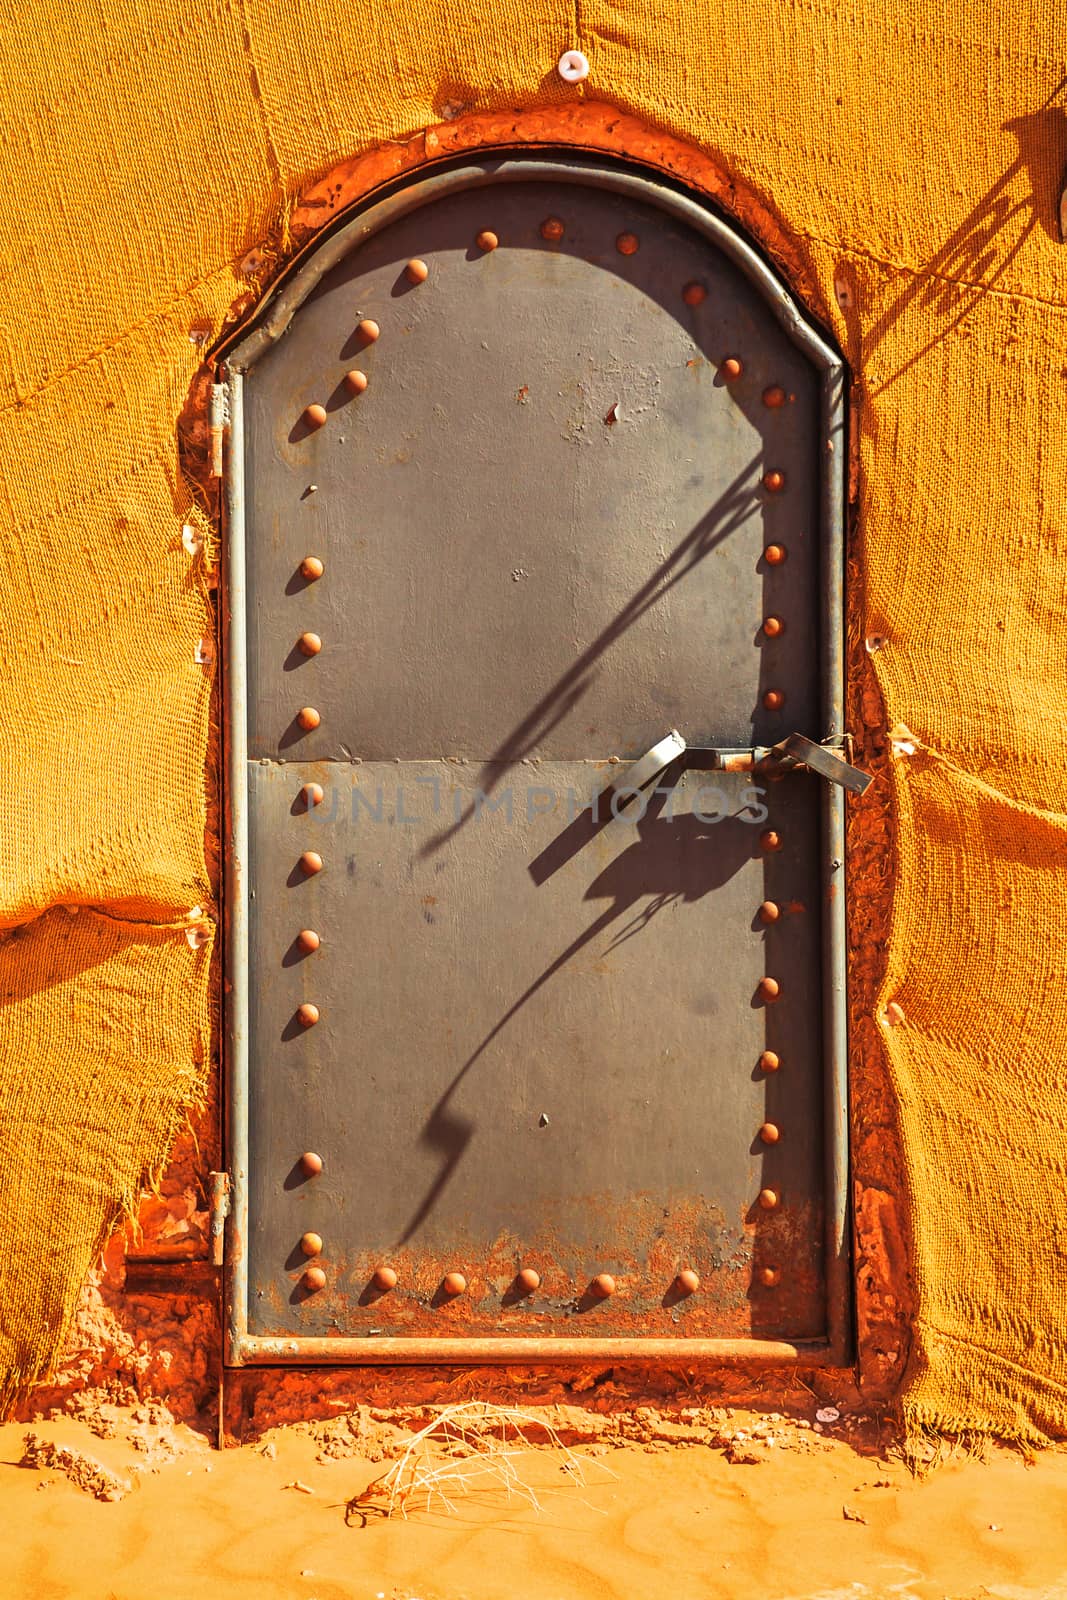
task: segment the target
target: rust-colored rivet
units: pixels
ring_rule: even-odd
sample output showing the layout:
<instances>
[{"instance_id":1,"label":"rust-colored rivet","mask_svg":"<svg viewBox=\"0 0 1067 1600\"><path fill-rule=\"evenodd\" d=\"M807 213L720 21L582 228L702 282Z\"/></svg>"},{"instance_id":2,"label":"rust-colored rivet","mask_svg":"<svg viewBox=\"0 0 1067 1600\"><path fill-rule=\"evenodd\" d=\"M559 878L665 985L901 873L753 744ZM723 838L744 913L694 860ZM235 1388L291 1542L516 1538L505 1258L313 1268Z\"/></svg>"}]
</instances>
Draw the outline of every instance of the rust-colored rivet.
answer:
<instances>
[{"instance_id":1,"label":"rust-colored rivet","mask_svg":"<svg viewBox=\"0 0 1067 1600\"><path fill-rule=\"evenodd\" d=\"M784 631L785 625L783 620L776 616L770 616L765 618L762 625L764 634L768 637L779 637Z\"/></svg>"},{"instance_id":2,"label":"rust-colored rivet","mask_svg":"<svg viewBox=\"0 0 1067 1600\"><path fill-rule=\"evenodd\" d=\"M378 323L372 319L364 319L359 322L356 332L362 343L368 344L376 342L380 335L380 328Z\"/></svg>"},{"instance_id":3,"label":"rust-colored rivet","mask_svg":"<svg viewBox=\"0 0 1067 1600\"><path fill-rule=\"evenodd\" d=\"M675 1287L678 1292L688 1295L694 1293L699 1289L700 1283L699 1275L692 1269L684 1269L677 1274L675 1281Z\"/></svg>"},{"instance_id":4,"label":"rust-colored rivet","mask_svg":"<svg viewBox=\"0 0 1067 1600\"><path fill-rule=\"evenodd\" d=\"M316 782L308 782L302 786L301 793L305 810L309 810L322 803L324 796L324 788Z\"/></svg>"},{"instance_id":5,"label":"rust-colored rivet","mask_svg":"<svg viewBox=\"0 0 1067 1600\"><path fill-rule=\"evenodd\" d=\"M297 937L297 942L301 949L310 953L318 950L321 942L318 932L312 929L302 929Z\"/></svg>"},{"instance_id":6,"label":"rust-colored rivet","mask_svg":"<svg viewBox=\"0 0 1067 1600\"><path fill-rule=\"evenodd\" d=\"M324 1163L322 1157L315 1152L308 1151L303 1153L300 1159L300 1164L306 1175L315 1176L322 1172Z\"/></svg>"},{"instance_id":7,"label":"rust-colored rivet","mask_svg":"<svg viewBox=\"0 0 1067 1600\"><path fill-rule=\"evenodd\" d=\"M781 1273L778 1268L766 1266L759 1269L758 1275L759 1281L763 1286L770 1287L775 1287L780 1281L781 1277Z\"/></svg>"},{"instance_id":8,"label":"rust-colored rivet","mask_svg":"<svg viewBox=\"0 0 1067 1600\"><path fill-rule=\"evenodd\" d=\"M765 406L772 409L780 408L786 403L787 397L786 390L779 385L773 385L764 390L762 398Z\"/></svg>"},{"instance_id":9,"label":"rust-colored rivet","mask_svg":"<svg viewBox=\"0 0 1067 1600\"><path fill-rule=\"evenodd\" d=\"M776 1000L780 993L780 984L775 978L767 976L760 980L758 986L758 992L761 999L768 1002Z\"/></svg>"},{"instance_id":10,"label":"rust-colored rivet","mask_svg":"<svg viewBox=\"0 0 1067 1600\"><path fill-rule=\"evenodd\" d=\"M406 263L405 273L411 283L418 284L426 281L429 274L428 264L423 259L413 258Z\"/></svg>"},{"instance_id":11,"label":"rust-colored rivet","mask_svg":"<svg viewBox=\"0 0 1067 1600\"><path fill-rule=\"evenodd\" d=\"M320 428L327 422L327 413L325 407L320 404L315 403L307 406L302 415L302 419L307 427L314 429Z\"/></svg>"},{"instance_id":12,"label":"rust-colored rivet","mask_svg":"<svg viewBox=\"0 0 1067 1600\"><path fill-rule=\"evenodd\" d=\"M758 914L761 922L768 924L776 922L780 916L780 909L777 903L767 900L760 905Z\"/></svg>"},{"instance_id":13,"label":"rust-colored rivet","mask_svg":"<svg viewBox=\"0 0 1067 1600\"><path fill-rule=\"evenodd\" d=\"M771 1188L765 1188L760 1191L758 1198L758 1202L761 1208L765 1210L774 1210L779 1206L780 1200L779 1192Z\"/></svg>"},{"instance_id":14,"label":"rust-colored rivet","mask_svg":"<svg viewBox=\"0 0 1067 1600\"><path fill-rule=\"evenodd\" d=\"M707 298L707 287L702 283L694 281L685 285L682 291L682 298L685 304L691 307L700 306Z\"/></svg>"},{"instance_id":15,"label":"rust-colored rivet","mask_svg":"<svg viewBox=\"0 0 1067 1600\"><path fill-rule=\"evenodd\" d=\"M324 570L324 564L321 559L315 556L308 556L303 559L300 568L301 574L307 582L314 581L322 577Z\"/></svg>"},{"instance_id":16,"label":"rust-colored rivet","mask_svg":"<svg viewBox=\"0 0 1067 1600\"><path fill-rule=\"evenodd\" d=\"M321 722L321 716L316 708L308 706L301 709L297 715L297 720L301 728L307 731L312 731L318 728Z\"/></svg>"},{"instance_id":17,"label":"rust-colored rivet","mask_svg":"<svg viewBox=\"0 0 1067 1600\"><path fill-rule=\"evenodd\" d=\"M727 357L722 362L719 369L721 376L728 381L733 381L740 377L743 371L743 364L737 357Z\"/></svg>"},{"instance_id":18,"label":"rust-colored rivet","mask_svg":"<svg viewBox=\"0 0 1067 1600\"><path fill-rule=\"evenodd\" d=\"M522 1269L517 1273L515 1281L518 1288L525 1293L532 1293L540 1287L541 1280L540 1275L535 1269L527 1267Z\"/></svg>"},{"instance_id":19,"label":"rust-colored rivet","mask_svg":"<svg viewBox=\"0 0 1067 1600\"><path fill-rule=\"evenodd\" d=\"M760 1055L759 1064L760 1069L766 1073L777 1071L780 1065L780 1059L777 1053L771 1050L766 1050Z\"/></svg>"},{"instance_id":20,"label":"rust-colored rivet","mask_svg":"<svg viewBox=\"0 0 1067 1600\"><path fill-rule=\"evenodd\" d=\"M766 490L771 493L778 493L785 487L785 478L783 472L776 470L769 470L764 475L762 481Z\"/></svg>"},{"instance_id":21,"label":"rust-colored rivet","mask_svg":"<svg viewBox=\"0 0 1067 1600\"><path fill-rule=\"evenodd\" d=\"M638 236L631 232L623 232L616 238L616 247L619 253L625 256L631 256L638 251L640 242Z\"/></svg>"},{"instance_id":22,"label":"rust-colored rivet","mask_svg":"<svg viewBox=\"0 0 1067 1600\"><path fill-rule=\"evenodd\" d=\"M775 566L783 563L786 559L787 555L787 551L785 547L779 544L772 544L767 546L764 552L764 558L768 565Z\"/></svg>"},{"instance_id":23,"label":"rust-colored rivet","mask_svg":"<svg viewBox=\"0 0 1067 1600\"><path fill-rule=\"evenodd\" d=\"M322 648L322 641L320 636L312 632L304 632L298 640L298 647L303 654L310 657L318 654Z\"/></svg>"},{"instance_id":24,"label":"rust-colored rivet","mask_svg":"<svg viewBox=\"0 0 1067 1600\"><path fill-rule=\"evenodd\" d=\"M467 1287L467 1281L464 1275L457 1271L449 1271L442 1280L442 1287L446 1295L453 1297L463 1294Z\"/></svg>"},{"instance_id":25,"label":"rust-colored rivet","mask_svg":"<svg viewBox=\"0 0 1067 1600\"><path fill-rule=\"evenodd\" d=\"M760 1127L759 1136L763 1143L771 1145L779 1142L780 1136L780 1130L776 1125L770 1122L766 1122Z\"/></svg>"},{"instance_id":26,"label":"rust-colored rivet","mask_svg":"<svg viewBox=\"0 0 1067 1600\"><path fill-rule=\"evenodd\" d=\"M593 1279L590 1287L593 1293L600 1298L608 1298L614 1294L616 1286L614 1277L607 1273L600 1273Z\"/></svg>"},{"instance_id":27,"label":"rust-colored rivet","mask_svg":"<svg viewBox=\"0 0 1067 1600\"><path fill-rule=\"evenodd\" d=\"M496 233L490 230L483 230L476 236L476 243L481 250L488 252L495 250L499 244L499 239Z\"/></svg>"},{"instance_id":28,"label":"rust-colored rivet","mask_svg":"<svg viewBox=\"0 0 1067 1600\"><path fill-rule=\"evenodd\" d=\"M354 394L361 394L367 389L369 380L366 373L358 369L353 369L345 374L344 382L347 389Z\"/></svg>"},{"instance_id":29,"label":"rust-colored rivet","mask_svg":"<svg viewBox=\"0 0 1067 1600\"><path fill-rule=\"evenodd\" d=\"M326 1285L327 1279L325 1271L320 1266L314 1266L307 1269L302 1276L302 1283L307 1290L312 1292L322 1290Z\"/></svg>"},{"instance_id":30,"label":"rust-colored rivet","mask_svg":"<svg viewBox=\"0 0 1067 1600\"><path fill-rule=\"evenodd\" d=\"M776 711L781 709L785 702L785 695L783 691L772 689L765 692L763 696L763 704L765 708L772 711Z\"/></svg>"},{"instance_id":31,"label":"rust-colored rivet","mask_svg":"<svg viewBox=\"0 0 1067 1600\"><path fill-rule=\"evenodd\" d=\"M781 842L780 835L774 830L769 829L761 833L760 838L760 847L765 851L778 851L781 847Z\"/></svg>"},{"instance_id":32,"label":"rust-colored rivet","mask_svg":"<svg viewBox=\"0 0 1067 1600\"><path fill-rule=\"evenodd\" d=\"M540 228L541 236L548 241L558 241L563 238L565 230L563 221L557 217L551 216L543 221Z\"/></svg>"},{"instance_id":33,"label":"rust-colored rivet","mask_svg":"<svg viewBox=\"0 0 1067 1600\"><path fill-rule=\"evenodd\" d=\"M309 1028L315 1025L319 1020L320 1014L319 1009L314 1003L306 1002L297 1007L296 1016L302 1027Z\"/></svg>"},{"instance_id":34,"label":"rust-colored rivet","mask_svg":"<svg viewBox=\"0 0 1067 1600\"><path fill-rule=\"evenodd\" d=\"M299 859L299 863L303 872L309 876L319 873L323 868L323 859L318 852L308 850L302 853Z\"/></svg>"},{"instance_id":35,"label":"rust-colored rivet","mask_svg":"<svg viewBox=\"0 0 1067 1600\"><path fill-rule=\"evenodd\" d=\"M314 1232L306 1232L301 1236L300 1247L305 1256L314 1257L320 1255L323 1249L323 1241L321 1236Z\"/></svg>"},{"instance_id":36,"label":"rust-colored rivet","mask_svg":"<svg viewBox=\"0 0 1067 1600\"><path fill-rule=\"evenodd\" d=\"M372 1278L373 1287L383 1292L391 1291L398 1283L398 1274L391 1266L381 1265L375 1271Z\"/></svg>"}]
</instances>

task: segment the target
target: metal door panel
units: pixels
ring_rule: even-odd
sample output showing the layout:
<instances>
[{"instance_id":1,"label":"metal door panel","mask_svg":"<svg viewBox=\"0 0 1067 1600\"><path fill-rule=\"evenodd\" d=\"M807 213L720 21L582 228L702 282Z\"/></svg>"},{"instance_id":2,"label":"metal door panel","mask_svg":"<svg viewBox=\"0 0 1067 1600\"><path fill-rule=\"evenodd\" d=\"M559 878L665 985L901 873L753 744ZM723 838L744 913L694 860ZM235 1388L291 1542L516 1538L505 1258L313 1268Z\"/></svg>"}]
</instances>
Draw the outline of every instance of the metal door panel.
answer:
<instances>
[{"instance_id":1,"label":"metal door panel","mask_svg":"<svg viewBox=\"0 0 1067 1600\"><path fill-rule=\"evenodd\" d=\"M230 1360L391 1360L697 1354L841 1360L847 1344L841 792L812 773L714 773L708 747L769 745L796 730L818 740L841 737L841 367L744 242L686 198L620 170L520 159L444 172L385 198L326 242L230 357L228 463L230 1123L233 1206L227 1234ZM675 726L691 748L648 789L605 810L604 788ZM324 1288L306 1288L300 1237L321 1235ZM427 281L412 285L402 270L412 256L428 261ZM326 564L318 582L298 576L308 553ZM540 1274L535 1293L515 1289L520 1266ZM325 404L326 425L309 431L301 412ZM398 1276L387 1294L370 1284L382 1264ZM354 396L342 380L357 365L370 381ZM467 1289L449 1299L441 1281L458 1269ZM324 1170L308 1178L298 1158L316 1150ZM364 317L382 329L370 345L355 336ZM305 732L295 713L310 704L322 721ZM312 955L295 941L304 926L321 936ZM309 629L323 640L311 658L296 643ZM680 1292L681 1268L699 1273L699 1291ZM320 806L300 802L307 782L325 790ZM546 216L563 221L562 239L541 236ZM490 225L501 243L489 252L474 241ZM615 1281L606 1299L589 1287L604 1272ZM311 1001L319 1020L303 1027L296 1008Z\"/></svg>"},{"instance_id":2,"label":"metal door panel","mask_svg":"<svg viewBox=\"0 0 1067 1600\"><path fill-rule=\"evenodd\" d=\"M249 547L250 754L316 758L636 754L668 726L726 743L770 742L784 731L818 730L818 377L732 263L647 204L559 185L518 184L443 199L377 235L325 277L277 347L260 362L246 400L248 464L265 526ZM788 601L789 629L774 645L773 682L787 688L789 726L760 706L769 671L757 641L763 615ZM330 551L330 579L293 598L293 573L307 550ZM293 726L294 699L313 686L322 726L308 734ZM432 278L405 288L404 261L432 250ZM309 435L299 425L304 406L318 400L333 408L326 426ZM323 653L310 665L292 647L304 627L324 638ZM486 254L471 246L488 213L505 245ZM765 544L789 544L787 569L760 568ZM537 223L558 213L568 232L558 244L541 240ZM744 352L743 379L731 385L718 374L724 356ZM366 370L370 386L355 399L343 389L346 369ZM636 255L620 257L613 241L628 227L642 240ZM350 337L364 317L384 330L369 348ZM690 309L680 297L689 281L707 287L705 303ZM775 495L761 485L765 471L782 471L787 488ZM775 409L761 398L775 384L793 398ZM714 650L675 645L714 634Z\"/></svg>"},{"instance_id":3,"label":"metal door panel","mask_svg":"<svg viewBox=\"0 0 1067 1600\"><path fill-rule=\"evenodd\" d=\"M818 794L815 781L799 773L765 789L771 821L788 818L785 848L768 858L759 848L762 806L745 776L684 772L644 803L624 808L539 886L527 870L585 811L610 774L606 764L539 762L494 787L494 803L429 856L423 846L442 820L470 814L483 792L477 763L253 764L251 772L252 857L257 869L252 968L275 975L254 997L251 1045L272 1086L252 1107L250 1274L255 1285L250 1332L441 1332L434 1297L447 1270L463 1267L470 1289L449 1312L450 1326L472 1333L536 1332L550 1310L565 1326L597 1273L616 1275L617 1295L574 1319L574 1335L670 1330L812 1338L823 1321L822 1238L820 1087ZM330 1290L308 1300L292 1280L305 1230L325 1239ZM510 1303L506 1291L523 1265L540 1272L543 1296ZM689 1302L671 1300L671 1283L684 1266L700 1272L703 1290ZM398 1270L400 1286L386 1297L368 1294L372 1272L385 1261ZM310 957L282 944L301 925L317 928L323 943ZM294 803L308 779L330 784L324 803L307 813ZM754 910L777 895L787 907L782 924L766 929ZM296 1161L310 1147L326 1161L322 1176L302 1182ZM753 1263L787 1268L773 1291L753 1284ZM779 1000L764 1006L756 988L769 968L782 983ZM782 1193L782 1209L763 1218L754 1199L768 1185ZM307 847L319 852L325 868L310 879L293 867ZM294 1017L305 999L320 1004L320 1022L308 1031ZM769 1078L756 1065L768 1044L785 1064ZM767 1119L785 1131L773 1148L756 1136Z\"/></svg>"}]
</instances>

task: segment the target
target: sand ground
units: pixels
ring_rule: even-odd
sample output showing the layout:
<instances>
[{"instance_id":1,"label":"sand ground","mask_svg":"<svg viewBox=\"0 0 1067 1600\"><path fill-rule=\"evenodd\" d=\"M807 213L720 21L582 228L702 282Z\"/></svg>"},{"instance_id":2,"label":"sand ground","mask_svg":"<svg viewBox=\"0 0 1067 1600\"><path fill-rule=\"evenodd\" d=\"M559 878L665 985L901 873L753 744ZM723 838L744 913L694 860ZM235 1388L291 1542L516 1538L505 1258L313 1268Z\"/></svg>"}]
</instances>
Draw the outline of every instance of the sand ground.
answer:
<instances>
[{"instance_id":1,"label":"sand ground","mask_svg":"<svg viewBox=\"0 0 1067 1600\"><path fill-rule=\"evenodd\" d=\"M447 1487L453 1509L412 1497L408 1519L384 1517L374 1494L346 1522L346 1504L389 1469L414 1430L377 1424L371 1414L279 1429L250 1444L220 1453L157 1407L103 1407L74 1418L0 1427L0 1515L4 1532L0 1595L26 1600L184 1600L215 1595L247 1600L691 1600L849 1600L900 1595L918 1600L1046 1600L1067 1595L1067 1451L1046 1452L1030 1466L1015 1452L992 1447L981 1460L953 1452L923 1478L842 1421L816 1434L810 1419L758 1418L739 1412L648 1429L645 1443L610 1438L572 1445L574 1461L562 1449L521 1446L510 1467L539 1500L538 1510L518 1487L508 1499L494 1467L431 1447L420 1461L468 1477ZM74 1453L64 1466L20 1467L26 1433ZM120 1498L103 1502L71 1478L93 1476L83 1457L116 1476Z\"/></svg>"}]
</instances>

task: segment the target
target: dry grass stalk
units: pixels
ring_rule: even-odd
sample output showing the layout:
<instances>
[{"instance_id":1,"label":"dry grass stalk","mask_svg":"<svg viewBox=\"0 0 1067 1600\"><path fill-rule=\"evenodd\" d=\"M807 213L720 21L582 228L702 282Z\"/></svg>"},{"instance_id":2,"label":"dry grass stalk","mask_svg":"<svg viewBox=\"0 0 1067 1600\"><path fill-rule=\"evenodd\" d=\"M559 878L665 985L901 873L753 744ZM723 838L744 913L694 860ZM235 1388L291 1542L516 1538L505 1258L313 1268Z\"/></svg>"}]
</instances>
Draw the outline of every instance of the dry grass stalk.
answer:
<instances>
[{"instance_id":1,"label":"dry grass stalk","mask_svg":"<svg viewBox=\"0 0 1067 1600\"><path fill-rule=\"evenodd\" d=\"M359 1518L364 1526L371 1511L389 1519L398 1512L406 1519L410 1511L432 1511L437 1507L453 1515L458 1510L454 1499L487 1486L503 1491L507 1500L518 1497L540 1512L543 1507L532 1485L522 1476L518 1463L529 1451L528 1434L544 1435L545 1445L562 1456L561 1469L573 1486L586 1486L586 1462L565 1445L544 1417L513 1408L476 1400L445 1407L433 1420L412 1437L390 1469L346 1504L346 1520L350 1523ZM601 1463L597 1464L608 1476L615 1476Z\"/></svg>"}]
</instances>

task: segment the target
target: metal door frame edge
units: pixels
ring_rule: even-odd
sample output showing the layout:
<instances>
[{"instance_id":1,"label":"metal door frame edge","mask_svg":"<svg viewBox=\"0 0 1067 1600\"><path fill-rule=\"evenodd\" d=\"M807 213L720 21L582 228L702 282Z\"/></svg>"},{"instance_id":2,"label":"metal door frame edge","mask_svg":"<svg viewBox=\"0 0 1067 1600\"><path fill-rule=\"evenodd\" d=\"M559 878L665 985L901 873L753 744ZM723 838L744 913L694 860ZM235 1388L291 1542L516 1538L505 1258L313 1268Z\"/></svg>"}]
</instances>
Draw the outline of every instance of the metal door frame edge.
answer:
<instances>
[{"instance_id":1,"label":"metal door frame edge","mask_svg":"<svg viewBox=\"0 0 1067 1600\"><path fill-rule=\"evenodd\" d=\"M753 247L707 205L651 175L578 156L562 158L494 154L408 181L394 193L359 207L258 310L255 327L225 355L228 431L225 476L222 587L225 644L224 733L224 985L226 1032L223 1059L230 1200L225 1232L225 1357L227 1366L263 1364L404 1364L685 1360L843 1366L851 1354L851 1293L848 1227L848 1125L844 796L837 784L822 785L823 980L827 1326L825 1338L816 1342L746 1339L548 1337L452 1338L250 1336L248 1327L248 1115L249 1111L247 697L243 376L281 336L297 310L327 272L379 229L444 195L499 182L552 181L591 185L634 196L683 221L715 245L750 279L789 337L822 372L821 417L820 548L823 622L821 702L825 739L843 732L844 672L845 370L843 360L812 326L786 287Z\"/></svg>"}]
</instances>

